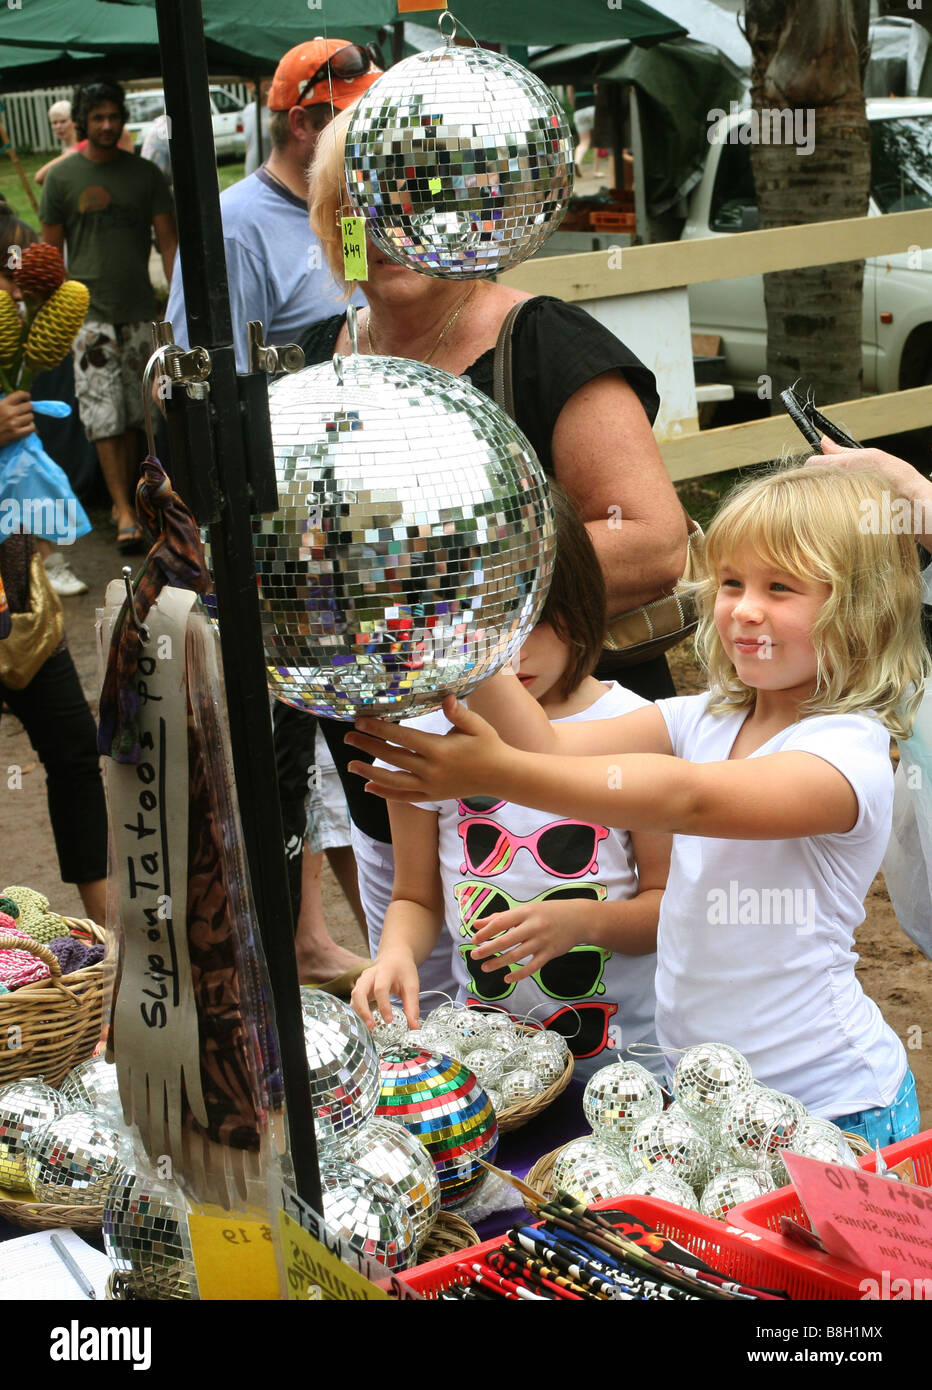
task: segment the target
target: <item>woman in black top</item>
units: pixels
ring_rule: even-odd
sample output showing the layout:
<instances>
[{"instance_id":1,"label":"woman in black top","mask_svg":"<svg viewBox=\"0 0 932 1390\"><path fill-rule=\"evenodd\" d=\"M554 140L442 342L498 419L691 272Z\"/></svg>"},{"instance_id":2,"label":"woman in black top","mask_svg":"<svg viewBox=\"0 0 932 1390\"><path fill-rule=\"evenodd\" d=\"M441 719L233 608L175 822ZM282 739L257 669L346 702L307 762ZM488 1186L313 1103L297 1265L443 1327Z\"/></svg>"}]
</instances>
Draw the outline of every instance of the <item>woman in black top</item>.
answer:
<instances>
[{"instance_id":1,"label":"woman in black top","mask_svg":"<svg viewBox=\"0 0 932 1390\"><path fill-rule=\"evenodd\" d=\"M364 291L368 304L359 313L358 351L426 362L469 380L491 397L494 349L503 320L516 302L525 301L515 321L512 349L516 421L533 446L546 473L561 483L585 520L605 577L610 614L625 612L670 590L684 569L686 540L685 520L650 427L660 405L653 375L618 339L582 309L545 296L535 298L490 281L459 282L428 277L396 264L370 242ZM334 275L342 280L342 250L339 231L345 135L351 111L339 115L320 142L311 174L311 221ZM308 764L313 762L313 718L278 705L276 719L279 773L283 786L286 837L302 824ZM362 791L362 780L345 772L348 760L360 754L343 746L347 723L320 721L341 776L354 823L375 840L391 843L385 804ZM337 316L311 326L301 340L309 365L351 350L344 316ZM649 699L675 694L663 657L624 670L624 684ZM595 674L607 679L619 673L609 653Z\"/></svg>"}]
</instances>

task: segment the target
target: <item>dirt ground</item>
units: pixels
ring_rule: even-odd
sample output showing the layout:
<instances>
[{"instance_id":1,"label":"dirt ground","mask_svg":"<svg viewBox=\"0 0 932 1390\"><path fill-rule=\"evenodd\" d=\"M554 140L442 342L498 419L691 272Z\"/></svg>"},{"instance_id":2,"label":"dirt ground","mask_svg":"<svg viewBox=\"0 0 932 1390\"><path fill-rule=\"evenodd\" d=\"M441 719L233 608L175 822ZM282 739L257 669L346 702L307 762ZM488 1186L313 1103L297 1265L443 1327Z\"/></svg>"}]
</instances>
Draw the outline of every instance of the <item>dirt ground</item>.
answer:
<instances>
[{"instance_id":1,"label":"dirt ground","mask_svg":"<svg viewBox=\"0 0 932 1390\"><path fill-rule=\"evenodd\" d=\"M863 985L907 1047L927 1125L932 1123L932 964L899 929L882 881L878 875L868 898L866 920L858 933L859 975ZM30 885L46 894L55 910L81 916L81 901L75 889L60 882L46 807L44 777L20 724L6 711L0 721L0 787L4 788L0 821L0 888L11 883ZM95 530L71 549L70 556L74 569L90 586L89 594L64 600L67 636L84 689L96 714L97 664L94 628L95 609L109 580L119 577L121 561L115 546L115 534L104 513L92 512ZM365 944L334 877L325 865L323 888L325 914L334 939L358 951ZM705 688L686 645L673 652L671 664L678 691L684 695ZM8 790L8 768L22 767L22 791ZM930 1047L923 1046L928 1033Z\"/></svg>"}]
</instances>

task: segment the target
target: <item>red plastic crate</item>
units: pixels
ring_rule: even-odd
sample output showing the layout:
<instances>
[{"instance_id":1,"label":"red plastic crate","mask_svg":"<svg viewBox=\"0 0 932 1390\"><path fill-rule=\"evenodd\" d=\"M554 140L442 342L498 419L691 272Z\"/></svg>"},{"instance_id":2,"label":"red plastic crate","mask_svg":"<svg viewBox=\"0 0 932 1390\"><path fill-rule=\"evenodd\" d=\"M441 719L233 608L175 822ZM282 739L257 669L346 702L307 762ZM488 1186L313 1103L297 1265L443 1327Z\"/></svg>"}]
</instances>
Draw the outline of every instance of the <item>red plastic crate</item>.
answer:
<instances>
[{"instance_id":1,"label":"red plastic crate","mask_svg":"<svg viewBox=\"0 0 932 1390\"><path fill-rule=\"evenodd\" d=\"M785 1248L773 1235L740 1229L658 1199L638 1196L626 1196L596 1205L595 1209L624 1209L696 1254L717 1271L743 1283L784 1292L793 1300L838 1300L851 1298L850 1283L832 1270L822 1271L810 1267L808 1261L798 1259L795 1247ZM456 1265L461 1262L467 1262L501 1246L507 1238L500 1236L478 1245L420 1266L402 1275L405 1281L426 1298L431 1298L457 1281Z\"/></svg>"},{"instance_id":2,"label":"red plastic crate","mask_svg":"<svg viewBox=\"0 0 932 1390\"><path fill-rule=\"evenodd\" d=\"M848 1297L861 1297L860 1284L871 1272L790 1240L780 1234L780 1219L785 1215L810 1230L811 1224L794 1187L789 1185L734 1207L729 1213L729 1223L746 1231L765 1233L769 1241L776 1241L780 1250L793 1252L796 1258L807 1263L813 1271L825 1271L846 1284L849 1290ZM932 1188L932 1129L882 1149L881 1154L888 1167L892 1168L907 1159L913 1160L918 1185ZM874 1172L876 1165L876 1154L859 1157L859 1164L865 1171Z\"/></svg>"}]
</instances>

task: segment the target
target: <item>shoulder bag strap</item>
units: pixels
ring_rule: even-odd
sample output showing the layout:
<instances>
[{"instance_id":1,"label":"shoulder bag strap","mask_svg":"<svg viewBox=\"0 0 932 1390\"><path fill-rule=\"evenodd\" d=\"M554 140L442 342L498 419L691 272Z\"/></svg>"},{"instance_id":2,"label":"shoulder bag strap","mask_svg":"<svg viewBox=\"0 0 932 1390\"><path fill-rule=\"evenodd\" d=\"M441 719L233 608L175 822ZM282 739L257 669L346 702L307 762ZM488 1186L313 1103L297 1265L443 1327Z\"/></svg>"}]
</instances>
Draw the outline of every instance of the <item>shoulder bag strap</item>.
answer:
<instances>
[{"instance_id":1,"label":"shoulder bag strap","mask_svg":"<svg viewBox=\"0 0 932 1390\"><path fill-rule=\"evenodd\" d=\"M508 312L501 326L495 348L493 367L493 397L497 405L515 420L515 411L513 383L512 341L515 319L526 301L522 300L513 306Z\"/></svg>"}]
</instances>

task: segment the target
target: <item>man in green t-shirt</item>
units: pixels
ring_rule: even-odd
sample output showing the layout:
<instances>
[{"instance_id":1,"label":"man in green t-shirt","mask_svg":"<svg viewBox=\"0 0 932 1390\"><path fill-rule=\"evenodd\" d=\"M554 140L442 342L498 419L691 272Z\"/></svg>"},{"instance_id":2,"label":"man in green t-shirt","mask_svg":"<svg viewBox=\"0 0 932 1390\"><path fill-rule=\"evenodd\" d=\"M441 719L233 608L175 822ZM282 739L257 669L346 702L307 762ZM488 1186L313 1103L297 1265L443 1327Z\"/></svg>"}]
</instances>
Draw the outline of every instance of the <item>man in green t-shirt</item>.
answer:
<instances>
[{"instance_id":1,"label":"man in green t-shirt","mask_svg":"<svg viewBox=\"0 0 932 1390\"><path fill-rule=\"evenodd\" d=\"M80 414L88 439L94 442L113 505L119 550L125 553L142 548L142 537L133 502L138 463L134 431L143 425L141 374L151 352L149 324L159 311L148 271L153 227L169 284L178 241L169 186L156 165L118 148L127 114L122 86L106 79L87 84L80 92L75 118L79 133L87 138L86 148L51 168L44 186L40 210L44 241L67 250L69 275L85 283L90 293L89 313L74 343L75 385Z\"/></svg>"}]
</instances>

